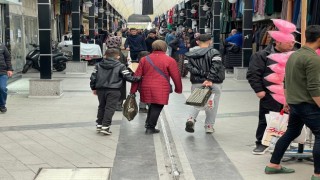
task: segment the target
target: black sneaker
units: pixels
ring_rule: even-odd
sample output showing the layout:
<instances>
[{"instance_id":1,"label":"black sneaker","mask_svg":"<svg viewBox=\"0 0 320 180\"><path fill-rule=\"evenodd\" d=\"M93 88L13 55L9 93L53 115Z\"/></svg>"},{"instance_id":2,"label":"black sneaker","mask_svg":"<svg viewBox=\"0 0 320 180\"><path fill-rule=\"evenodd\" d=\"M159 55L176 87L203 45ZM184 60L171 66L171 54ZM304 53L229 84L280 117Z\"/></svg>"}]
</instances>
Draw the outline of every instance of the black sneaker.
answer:
<instances>
[{"instance_id":1,"label":"black sneaker","mask_svg":"<svg viewBox=\"0 0 320 180\"><path fill-rule=\"evenodd\" d=\"M146 108L139 108L139 113L148 113L148 109Z\"/></svg>"},{"instance_id":2,"label":"black sneaker","mask_svg":"<svg viewBox=\"0 0 320 180\"><path fill-rule=\"evenodd\" d=\"M0 107L0 112L4 113L7 112L7 108L4 106L2 107Z\"/></svg>"},{"instance_id":3,"label":"black sneaker","mask_svg":"<svg viewBox=\"0 0 320 180\"><path fill-rule=\"evenodd\" d=\"M261 155L265 154L265 152L269 149L268 146L265 146L261 144L258 144L257 146L256 144L256 148L252 151L252 154L257 155Z\"/></svg>"},{"instance_id":4,"label":"black sneaker","mask_svg":"<svg viewBox=\"0 0 320 180\"><path fill-rule=\"evenodd\" d=\"M160 130L159 129L151 128L147 128L145 133L148 134L155 134L160 132Z\"/></svg>"},{"instance_id":5,"label":"black sneaker","mask_svg":"<svg viewBox=\"0 0 320 180\"><path fill-rule=\"evenodd\" d=\"M102 125L97 124L96 127L96 131L99 132L102 130Z\"/></svg>"},{"instance_id":6,"label":"black sneaker","mask_svg":"<svg viewBox=\"0 0 320 180\"><path fill-rule=\"evenodd\" d=\"M186 127L185 130L186 132L193 133L194 132L194 128L195 120L191 119L188 119L186 123Z\"/></svg>"},{"instance_id":7,"label":"black sneaker","mask_svg":"<svg viewBox=\"0 0 320 180\"><path fill-rule=\"evenodd\" d=\"M106 126L108 127L104 126L102 127L100 132L107 135L111 135L113 133L110 131L110 127L108 126Z\"/></svg>"}]
</instances>

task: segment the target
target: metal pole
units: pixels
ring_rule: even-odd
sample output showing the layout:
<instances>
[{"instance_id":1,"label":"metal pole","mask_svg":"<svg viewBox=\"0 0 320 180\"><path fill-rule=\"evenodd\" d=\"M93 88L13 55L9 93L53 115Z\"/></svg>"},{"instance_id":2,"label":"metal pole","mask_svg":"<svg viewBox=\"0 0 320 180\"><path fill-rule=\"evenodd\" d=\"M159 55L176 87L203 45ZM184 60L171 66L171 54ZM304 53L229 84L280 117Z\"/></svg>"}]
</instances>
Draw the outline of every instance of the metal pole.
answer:
<instances>
[{"instance_id":1,"label":"metal pole","mask_svg":"<svg viewBox=\"0 0 320 180\"><path fill-rule=\"evenodd\" d=\"M93 4L89 9L89 35L90 39L94 39L95 33L95 17L94 13L95 9L94 0L91 0L92 4Z\"/></svg>"},{"instance_id":2,"label":"metal pole","mask_svg":"<svg viewBox=\"0 0 320 180\"><path fill-rule=\"evenodd\" d=\"M103 18L103 13L105 12L100 12L100 8L103 8L102 0L99 0L98 3L98 9L99 7L98 14L98 33L100 34L102 30Z\"/></svg>"},{"instance_id":3,"label":"metal pole","mask_svg":"<svg viewBox=\"0 0 320 180\"><path fill-rule=\"evenodd\" d=\"M52 61L51 40L51 1L49 0L39 0L37 1L38 9L38 16L39 36L40 56L40 79L52 79Z\"/></svg>"},{"instance_id":4,"label":"metal pole","mask_svg":"<svg viewBox=\"0 0 320 180\"><path fill-rule=\"evenodd\" d=\"M248 67L249 65L249 61L252 54L252 33L253 35L252 28L253 27L252 18L253 14L252 16L253 7L252 0L245 0L244 8L243 23L242 22L243 35L244 39L243 39L242 56L242 67Z\"/></svg>"},{"instance_id":5,"label":"metal pole","mask_svg":"<svg viewBox=\"0 0 320 180\"><path fill-rule=\"evenodd\" d=\"M73 50L73 56L72 60L75 61L80 61L80 2L78 1L73 1L72 4L72 32Z\"/></svg>"},{"instance_id":6,"label":"metal pole","mask_svg":"<svg viewBox=\"0 0 320 180\"><path fill-rule=\"evenodd\" d=\"M216 49L220 49L220 16L221 4L221 0L215 0L214 3L214 8L213 25L213 40L214 48Z\"/></svg>"}]
</instances>

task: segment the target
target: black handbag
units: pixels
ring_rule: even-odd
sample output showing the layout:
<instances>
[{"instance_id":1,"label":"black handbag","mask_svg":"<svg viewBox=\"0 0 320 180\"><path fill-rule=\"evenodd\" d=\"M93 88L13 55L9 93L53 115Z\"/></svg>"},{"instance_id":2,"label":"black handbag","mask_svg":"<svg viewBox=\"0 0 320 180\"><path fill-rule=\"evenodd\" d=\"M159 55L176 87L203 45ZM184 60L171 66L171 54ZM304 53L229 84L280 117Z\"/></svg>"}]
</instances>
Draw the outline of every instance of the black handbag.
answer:
<instances>
[{"instance_id":1,"label":"black handbag","mask_svg":"<svg viewBox=\"0 0 320 180\"><path fill-rule=\"evenodd\" d=\"M194 90L191 94L186 101L186 104L189 105L194 106L198 106L203 107L208 101L212 93L212 91L210 87L201 87L194 89Z\"/></svg>"}]
</instances>

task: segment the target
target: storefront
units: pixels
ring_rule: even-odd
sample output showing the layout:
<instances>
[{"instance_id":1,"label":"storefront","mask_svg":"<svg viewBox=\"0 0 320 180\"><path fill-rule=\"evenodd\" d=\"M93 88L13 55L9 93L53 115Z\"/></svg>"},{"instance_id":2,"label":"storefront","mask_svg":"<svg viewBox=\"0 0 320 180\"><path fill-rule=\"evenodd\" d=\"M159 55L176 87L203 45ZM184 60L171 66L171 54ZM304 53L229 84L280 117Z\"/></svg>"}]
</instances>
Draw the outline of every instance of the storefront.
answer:
<instances>
[{"instance_id":1,"label":"storefront","mask_svg":"<svg viewBox=\"0 0 320 180\"><path fill-rule=\"evenodd\" d=\"M38 43L38 30L36 0L0 0L0 37L1 43L5 44L11 53L12 59L12 63L15 74L19 73L22 69L25 62L25 58L26 54L31 48L30 43Z\"/></svg>"}]
</instances>

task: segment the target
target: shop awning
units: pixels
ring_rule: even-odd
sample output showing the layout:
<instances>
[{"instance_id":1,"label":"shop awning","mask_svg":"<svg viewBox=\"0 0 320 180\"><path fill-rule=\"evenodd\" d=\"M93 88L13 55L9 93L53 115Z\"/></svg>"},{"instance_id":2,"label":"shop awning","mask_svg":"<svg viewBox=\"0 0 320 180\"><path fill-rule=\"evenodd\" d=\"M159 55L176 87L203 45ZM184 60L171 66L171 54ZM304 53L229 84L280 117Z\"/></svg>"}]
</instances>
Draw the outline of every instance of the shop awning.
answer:
<instances>
[{"instance_id":1,"label":"shop awning","mask_svg":"<svg viewBox=\"0 0 320 180\"><path fill-rule=\"evenodd\" d=\"M108 0L108 3L112 5L114 9L115 9L126 19L128 19L130 15L135 14L142 14L142 4L143 0ZM185 1L183 0L153 0L154 13L153 15L149 15L152 19L156 16L160 15L164 13L175 5L179 3Z\"/></svg>"}]
</instances>

